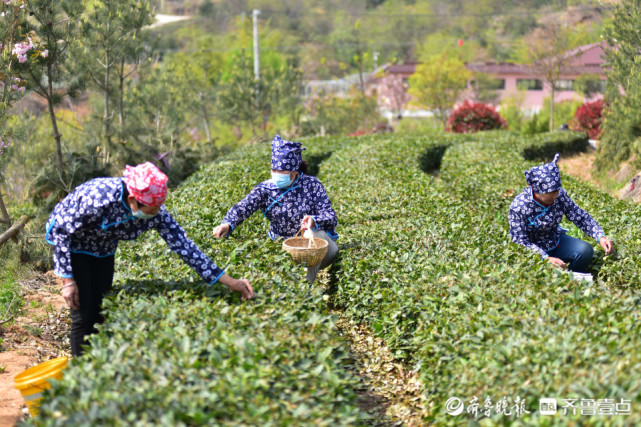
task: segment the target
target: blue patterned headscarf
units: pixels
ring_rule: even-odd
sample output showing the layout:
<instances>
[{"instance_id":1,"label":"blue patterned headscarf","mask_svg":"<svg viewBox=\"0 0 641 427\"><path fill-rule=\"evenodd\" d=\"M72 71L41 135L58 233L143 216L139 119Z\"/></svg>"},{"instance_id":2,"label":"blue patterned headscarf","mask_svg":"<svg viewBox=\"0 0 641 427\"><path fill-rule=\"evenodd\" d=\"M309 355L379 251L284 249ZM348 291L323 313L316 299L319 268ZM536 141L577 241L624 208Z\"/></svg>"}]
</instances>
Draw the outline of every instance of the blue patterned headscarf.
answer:
<instances>
[{"instance_id":1,"label":"blue patterned headscarf","mask_svg":"<svg viewBox=\"0 0 641 427\"><path fill-rule=\"evenodd\" d=\"M298 171L302 161L302 151L306 149L300 143L283 140L279 135L276 134L272 142L272 149L271 168L272 170L293 171Z\"/></svg>"},{"instance_id":2,"label":"blue patterned headscarf","mask_svg":"<svg viewBox=\"0 0 641 427\"><path fill-rule=\"evenodd\" d=\"M561 185L560 172L557 163L559 156L557 152L552 162L538 166L533 167L524 173L526 178L527 184L530 185L535 192L542 194L556 191L561 189Z\"/></svg>"}]
</instances>

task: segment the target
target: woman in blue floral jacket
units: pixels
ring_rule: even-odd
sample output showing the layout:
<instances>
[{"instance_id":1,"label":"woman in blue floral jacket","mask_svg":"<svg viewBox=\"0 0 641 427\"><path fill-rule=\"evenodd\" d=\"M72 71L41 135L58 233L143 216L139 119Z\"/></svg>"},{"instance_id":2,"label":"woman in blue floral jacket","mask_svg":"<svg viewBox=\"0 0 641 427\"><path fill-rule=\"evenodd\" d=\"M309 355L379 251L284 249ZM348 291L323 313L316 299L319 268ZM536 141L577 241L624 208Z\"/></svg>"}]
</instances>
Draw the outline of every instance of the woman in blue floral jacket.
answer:
<instances>
[{"instance_id":1,"label":"woman in blue floral jacket","mask_svg":"<svg viewBox=\"0 0 641 427\"><path fill-rule=\"evenodd\" d=\"M539 254L549 262L558 267L567 267L574 272L587 273L593 257L593 247L588 243L565 234L566 230L561 227L560 223L564 215L585 233L595 239L603 248L606 254L611 254L613 247L612 243L606 236L602 229L592 217L575 203L561 186L560 172L557 165L558 153L552 162L544 165L534 167L525 172L528 187L514 199L510 207L508 217L512 240Z\"/></svg>"},{"instance_id":2,"label":"woman in blue floral jacket","mask_svg":"<svg viewBox=\"0 0 641 427\"><path fill-rule=\"evenodd\" d=\"M247 196L228 211L221 224L214 229L214 236L220 238L225 237L259 209L270 222L269 237L273 240L292 237L300 230L304 228L307 237L311 234L324 239L329 243L328 253L319 265L308 269L307 278L310 283L314 282L318 271L329 266L334 260L338 252L336 241L338 237L335 230L337 218L325 189L318 179L307 174L307 165L302 158L302 152L305 148L299 143L284 140L277 134L272 141L271 178L258 184Z\"/></svg>"},{"instance_id":3,"label":"woman in blue floral jacket","mask_svg":"<svg viewBox=\"0 0 641 427\"><path fill-rule=\"evenodd\" d=\"M210 285L219 281L231 290L241 293L244 300L253 297L253 290L248 280L238 280L227 275L194 244L163 205L167 192L167 177L150 162L134 167L128 166L123 178L97 178L79 186L55 207L48 220L46 227L46 239L54 248L54 273L63 279L62 295L71 309L71 339L72 355L77 356L83 354L82 346L87 335L95 332L95 324L101 322L100 309L104 295L111 289L113 279L115 254L119 241L135 239L150 229L155 229L173 251L177 254Z\"/></svg>"}]
</instances>

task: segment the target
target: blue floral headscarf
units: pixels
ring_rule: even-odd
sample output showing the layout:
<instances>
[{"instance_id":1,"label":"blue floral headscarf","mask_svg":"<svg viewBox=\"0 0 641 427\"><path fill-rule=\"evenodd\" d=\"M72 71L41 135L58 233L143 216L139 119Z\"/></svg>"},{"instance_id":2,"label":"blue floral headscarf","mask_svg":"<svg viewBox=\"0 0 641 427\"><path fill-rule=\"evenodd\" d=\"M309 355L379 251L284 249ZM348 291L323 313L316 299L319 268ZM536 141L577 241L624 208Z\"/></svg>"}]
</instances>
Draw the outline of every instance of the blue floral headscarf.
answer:
<instances>
[{"instance_id":1,"label":"blue floral headscarf","mask_svg":"<svg viewBox=\"0 0 641 427\"><path fill-rule=\"evenodd\" d=\"M524 173L526 178L527 184L531 186L534 192L542 194L556 191L561 189L561 185L560 172L557 163L559 156L557 152L552 162L537 166L531 168Z\"/></svg>"},{"instance_id":2,"label":"blue floral headscarf","mask_svg":"<svg viewBox=\"0 0 641 427\"><path fill-rule=\"evenodd\" d=\"M279 135L276 134L272 142L272 149L271 168L272 170L293 171L298 171L302 161L302 151L306 149L300 143L283 140Z\"/></svg>"}]
</instances>

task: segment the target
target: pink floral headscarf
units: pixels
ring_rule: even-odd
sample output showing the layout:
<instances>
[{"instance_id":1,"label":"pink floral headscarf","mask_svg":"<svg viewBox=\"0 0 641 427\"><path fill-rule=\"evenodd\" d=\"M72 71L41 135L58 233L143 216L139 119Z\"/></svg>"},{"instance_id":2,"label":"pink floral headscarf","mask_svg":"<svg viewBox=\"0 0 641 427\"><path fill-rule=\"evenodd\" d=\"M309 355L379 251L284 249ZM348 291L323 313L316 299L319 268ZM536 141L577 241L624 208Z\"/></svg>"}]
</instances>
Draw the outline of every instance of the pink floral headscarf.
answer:
<instances>
[{"instance_id":1,"label":"pink floral headscarf","mask_svg":"<svg viewBox=\"0 0 641 427\"><path fill-rule=\"evenodd\" d=\"M162 172L151 162L147 162L134 167L127 165L123 175L123 180L127 186L128 191L139 202L144 205L152 207L160 207L165 201L167 194L167 185L168 179L166 175Z\"/></svg>"}]
</instances>

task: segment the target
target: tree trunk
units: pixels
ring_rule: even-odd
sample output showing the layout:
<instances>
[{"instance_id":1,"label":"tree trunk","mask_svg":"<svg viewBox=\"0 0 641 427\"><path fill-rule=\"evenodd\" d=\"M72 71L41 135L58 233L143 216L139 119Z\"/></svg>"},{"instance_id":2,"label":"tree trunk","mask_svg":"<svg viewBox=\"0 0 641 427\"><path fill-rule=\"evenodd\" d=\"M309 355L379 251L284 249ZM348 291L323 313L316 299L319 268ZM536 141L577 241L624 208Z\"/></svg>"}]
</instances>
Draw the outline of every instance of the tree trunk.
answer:
<instances>
[{"instance_id":1,"label":"tree trunk","mask_svg":"<svg viewBox=\"0 0 641 427\"><path fill-rule=\"evenodd\" d=\"M10 238L16 238L17 236L22 230L29 220L28 216L24 215L4 233L0 237L0 246L7 242Z\"/></svg>"},{"instance_id":2,"label":"tree trunk","mask_svg":"<svg viewBox=\"0 0 641 427\"><path fill-rule=\"evenodd\" d=\"M104 123L105 133L107 152L108 152L111 146L110 112L109 97L110 92L109 81L110 74L109 53L109 47L107 47L105 51L105 67L104 94L104 101L105 105L104 110ZM107 23L108 28L110 23ZM108 159L108 153L107 156Z\"/></svg>"},{"instance_id":3,"label":"tree trunk","mask_svg":"<svg viewBox=\"0 0 641 427\"><path fill-rule=\"evenodd\" d=\"M206 134L206 138L208 142L211 141L211 135L208 120L209 122L209 117L207 109L205 103L203 99L204 98L202 93L199 93L199 97L200 101L201 111L203 118L203 124Z\"/></svg>"},{"instance_id":4,"label":"tree trunk","mask_svg":"<svg viewBox=\"0 0 641 427\"><path fill-rule=\"evenodd\" d=\"M3 199L3 195L1 191L0 192L0 213L2 216L2 218L0 218L0 223L3 223L10 227L11 224L11 219L6 208L6 206Z\"/></svg>"},{"instance_id":5,"label":"tree trunk","mask_svg":"<svg viewBox=\"0 0 641 427\"><path fill-rule=\"evenodd\" d=\"M554 131L554 125L555 127L554 120L554 114L555 94L555 82L551 82L551 89L550 110L550 120L549 124L550 128L549 127L550 132Z\"/></svg>"},{"instance_id":6,"label":"tree trunk","mask_svg":"<svg viewBox=\"0 0 641 427\"><path fill-rule=\"evenodd\" d=\"M54 110L53 99L54 94L52 80L52 65L49 60L47 63L47 77L48 81L47 94L47 100L50 119L52 125L53 135L56 145L56 162L63 181L66 181L66 177L62 152L61 135L58 130L57 121Z\"/></svg>"},{"instance_id":7,"label":"tree trunk","mask_svg":"<svg viewBox=\"0 0 641 427\"><path fill-rule=\"evenodd\" d=\"M120 70L120 74L119 79L120 77L119 106L119 124L122 130L125 126L124 103L124 80L125 82L124 70L125 60L124 57L121 59Z\"/></svg>"},{"instance_id":8,"label":"tree trunk","mask_svg":"<svg viewBox=\"0 0 641 427\"><path fill-rule=\"evenodd\" d=\"M105 48L105 60L104 64L105 70L105 74L103 87L104 95L104 115L103 119L104 123L105 139L106 148L105 153L104 162L107 163L110 157L111 141L110 114L110 106L109 102L110 88L110 71L111 67L110 60L110 43L109 39L110 21L108 17L106 24L106 28L107 40ZM108 10L112 9L110 3L106 2Z\"/></svg>"}]
</instances>

